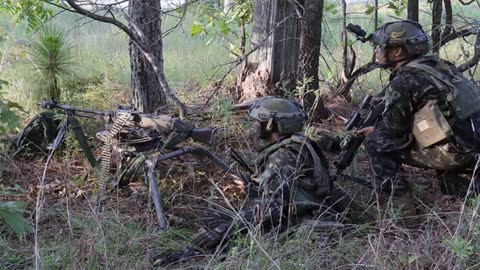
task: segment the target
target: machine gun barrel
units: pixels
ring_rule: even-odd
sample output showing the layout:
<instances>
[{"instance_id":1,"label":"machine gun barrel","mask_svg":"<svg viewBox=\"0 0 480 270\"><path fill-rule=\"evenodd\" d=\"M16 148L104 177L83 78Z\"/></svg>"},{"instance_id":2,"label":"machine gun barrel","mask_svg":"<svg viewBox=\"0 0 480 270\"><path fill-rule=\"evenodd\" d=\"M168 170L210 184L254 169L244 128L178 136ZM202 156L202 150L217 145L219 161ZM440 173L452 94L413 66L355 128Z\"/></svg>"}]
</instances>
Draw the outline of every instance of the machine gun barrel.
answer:
<instances>
[{"instance_id":1,"label":"machine gun barrel","mask_svg":"<svg viewBox=\"0 0 480 270\"><path fill-rule=\"evenodd\" d=\"M91 118L101 118L108 124L112 124L118 116L128 114L128 127L153 130L163 135L168 135L174 131L177 135L169 142L167 146L172 146L184 141L186 139L190 137L195 141L210 145L215 144L215 136L217 129L208 127L202 128L197 128L173 116L158 114L151 114L141 113L131 109L127 109L123 108L118 110L99 110L83 108L78 108L63 104L59 104L54 100L43 100L37 104L46 109L58 109L75 116Z\"/></svg>"},{"instance_id":2,"label":"machine gun barrel","mask_svg":"<svg viewBox=\"0 0 480 270\"><path fill-rule=\"evenodd\" d=\"M115 115L115 112L111 110L99 110L84 108L77 108L69 105L63 104L58 104L56 100L52 99L44 99L36 104L43 108L51 110L58 109L62 110L68 113L70 113L76 116L88 118L102 118L105 122L110 123Z\"/></svg>"}]
</instances>

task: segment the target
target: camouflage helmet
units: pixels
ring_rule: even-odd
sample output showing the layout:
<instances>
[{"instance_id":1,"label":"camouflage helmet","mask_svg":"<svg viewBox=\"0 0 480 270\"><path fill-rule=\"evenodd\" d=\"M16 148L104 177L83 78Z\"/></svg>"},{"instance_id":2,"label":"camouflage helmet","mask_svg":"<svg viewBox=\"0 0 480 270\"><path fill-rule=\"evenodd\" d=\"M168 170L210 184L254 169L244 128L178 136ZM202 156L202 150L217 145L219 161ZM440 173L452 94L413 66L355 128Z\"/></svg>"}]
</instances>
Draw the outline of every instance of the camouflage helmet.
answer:
<instances>
[{"instance_id":1,"label":"camouflage helmet","mask_svg":"<svg viewBox=\"0 0 480 270\"><path fill-rule=\"evenodd\" d=\"M401 46L405 47L409 56L413 56L424 55L428 53L431 47L431 40L428 34L424 31L419 23L409 20L402 20L400 21L390 22L383 25L372 34L372 42L374 46L379 46L382 50L388 48L392 48Z\"/></svg>"},{"instance_id":2,"label":"camouflage helmet","mask_svg":"<svg viewBox=\"0 0 480 270\"><path fill-rule=\"evenodd\" d=\"M304 123L307 119L307 115L300 105L293 101L288 99L269 96L271 97L264 97L259 99L250 106L249 113L250 116L261 122L267 122L267 130L272 129L272 123L275 123L280 134L290 134L302 131Z\"/></svg>"}]
</instances>

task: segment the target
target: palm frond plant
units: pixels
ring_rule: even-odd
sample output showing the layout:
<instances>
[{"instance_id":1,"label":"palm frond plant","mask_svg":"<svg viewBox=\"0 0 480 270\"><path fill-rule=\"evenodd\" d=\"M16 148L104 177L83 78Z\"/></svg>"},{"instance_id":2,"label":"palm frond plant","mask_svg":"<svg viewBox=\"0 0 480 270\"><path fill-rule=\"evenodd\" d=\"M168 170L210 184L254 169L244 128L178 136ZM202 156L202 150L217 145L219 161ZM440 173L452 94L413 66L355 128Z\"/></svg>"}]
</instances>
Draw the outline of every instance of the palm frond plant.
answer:
<instances>
[{"instance_id":1,"label":"palm frond plant","mask_svg":"<svg viewBox=\"0 0 480 270\"><path fill-rule=\"evenodd\" d=\"M28 50L31 60L38 75L38 79L35 91L37 91L36 96L40 96L59 99L62 91L60 85L61 80L66 78L72 74L73 56L72 48L67 41L64 34L55 28L51 27L45 27L40 32L37 39L31 42Z\"/></svg>"}]
</instances>

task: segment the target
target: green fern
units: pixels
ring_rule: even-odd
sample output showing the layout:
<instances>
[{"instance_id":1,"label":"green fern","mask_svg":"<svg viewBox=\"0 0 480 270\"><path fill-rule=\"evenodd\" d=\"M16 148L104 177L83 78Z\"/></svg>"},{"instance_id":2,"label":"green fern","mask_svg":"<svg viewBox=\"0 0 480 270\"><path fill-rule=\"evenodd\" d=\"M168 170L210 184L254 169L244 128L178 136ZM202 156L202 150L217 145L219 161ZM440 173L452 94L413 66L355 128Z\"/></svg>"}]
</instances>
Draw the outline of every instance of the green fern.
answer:
<instances>
[{"instance_id":1,"label":"green fern","mask_svg":"<svg viewBox=\"0 0 480 270\"><path fill-rule=\"evenodd\" d=\"M72 49L66 40L64 34L55 28L47 27L41 31L37 40L31 42L29 50L29 54L36 70L39 76L38 80L36 96L40 96L59 99L61 95L60 81L68 77L72 74L73 56Z\"/></svg>"}]
</instances>

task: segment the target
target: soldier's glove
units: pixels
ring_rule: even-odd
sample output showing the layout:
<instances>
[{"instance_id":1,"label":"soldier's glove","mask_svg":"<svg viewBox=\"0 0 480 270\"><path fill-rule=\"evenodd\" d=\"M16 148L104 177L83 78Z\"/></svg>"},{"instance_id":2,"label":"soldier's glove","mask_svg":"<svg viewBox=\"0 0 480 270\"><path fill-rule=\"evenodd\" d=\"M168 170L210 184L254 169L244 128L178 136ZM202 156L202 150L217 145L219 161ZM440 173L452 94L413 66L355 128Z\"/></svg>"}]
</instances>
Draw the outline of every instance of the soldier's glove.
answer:
<instances>
[{"instance_id":1,"label":"soldier's glove","mask_svg":"<svg viewBox=\"0 0 480 270\"><path fill-rule=\"evenodd\" d=\"M206 250L212 250L216 248L224 240L228 239L229 235L229 231L230 224L220 224L212 229L204 227L200 229L200 231L194 236L193 241L194 244L199 247Z\"/></svg>"}]
</instances>

